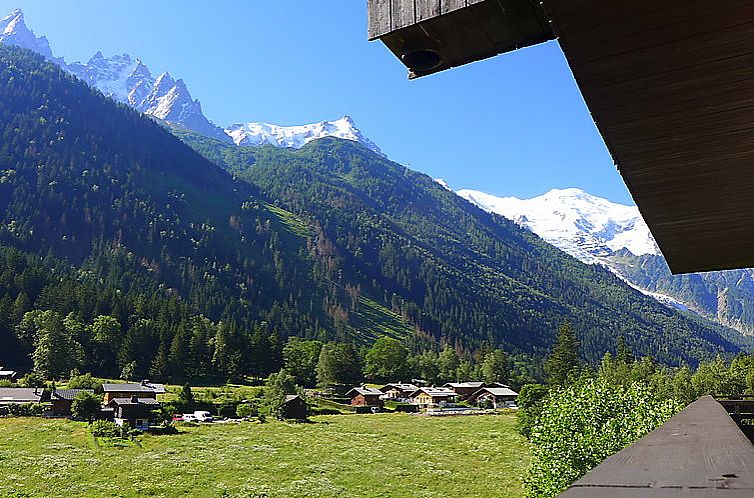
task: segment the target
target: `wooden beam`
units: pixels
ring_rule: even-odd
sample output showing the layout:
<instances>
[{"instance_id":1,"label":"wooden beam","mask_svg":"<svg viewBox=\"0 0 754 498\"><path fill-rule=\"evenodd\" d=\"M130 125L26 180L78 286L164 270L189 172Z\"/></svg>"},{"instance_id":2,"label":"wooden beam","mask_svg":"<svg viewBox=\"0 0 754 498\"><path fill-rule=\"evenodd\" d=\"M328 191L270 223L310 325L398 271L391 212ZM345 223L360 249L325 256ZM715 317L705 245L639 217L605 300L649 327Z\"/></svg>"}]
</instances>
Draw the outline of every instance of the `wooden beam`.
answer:
<instances>
[{"instance_id":1,"label":"wooden beam","mask_svg":"<svg viewBox=\"0 0 754 498\"><path fill-rule=\"evenodd\" d=\"M575 483L560 496L564 498L619 497L678 497L682 496L699 497L713 496L732 497L750 497L754 495L754 447L719 403L709 396L705 396L691 404L664 424L632 445L611 456Z\"/></svg>"}]
</instances>

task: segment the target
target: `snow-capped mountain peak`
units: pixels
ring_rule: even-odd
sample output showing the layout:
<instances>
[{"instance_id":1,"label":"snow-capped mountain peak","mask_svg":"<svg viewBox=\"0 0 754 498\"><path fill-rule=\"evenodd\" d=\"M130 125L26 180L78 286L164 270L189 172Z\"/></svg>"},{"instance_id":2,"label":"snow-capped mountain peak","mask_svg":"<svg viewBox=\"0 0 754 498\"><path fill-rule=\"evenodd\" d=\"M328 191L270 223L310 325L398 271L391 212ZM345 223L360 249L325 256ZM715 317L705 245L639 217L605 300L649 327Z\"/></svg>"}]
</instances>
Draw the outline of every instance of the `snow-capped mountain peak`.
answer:
<instances>
[{"instance_id":1,"label":"snow-capped mountain peak","mask_svg":"<svg viewBox=\"0 0 754 498\"><path fill-rule=\"evenodd\" d=\"M558 248L587 263L604 262L603 258L625 249L638 256L646 254L659 254L659 250L637 207L616 203L576 188L552 189L543 195L529 199L521 199L514 197L500 197L473 190L459 190L457 194L487 211L502 215L527 228Z\"/></svg>"},{"instance_id":2,"label":"snow-capped mountain peak","mask_svg":"<svg viewBox=\"0 0 754 498\"><path fill-rule=\"evenodd\" d=\"M232 139L235 144L241 146L256 146L268 144L280 147L300 148L311 141L325 137L333 137L355 141L361 143L379 154L384 155L376 144L363 135L349 116L344 116L338 120L321 122L307 125L285 126L254 122L234 124L224 130Z\"/></svg>"},{"instance_id":3,"label":"snow-capped mountain peak","mask_svg":"<svg viewBox=\"0 0 754 498\"><path fill-rule=\"evenodd\" d=\"M310 141L325 137L335 137L359 142L383 156L377 145L362 134L348 115L336 120L298 126L281 126L263 123L249 123L233 125L224 130L216 126L203 114L200 102L192 97L183 79L174 79L166 70L155 79L147 66L139 59L126 54L107 57L99 50L85 63L77 62L67 65L62 58L54 58L46 37L37 38L25 25L23 12L18 8L0 20L0 43L16 45L32 50L51 60L111 98L156 118L181 125L186 128L207 136L239 145L256 145L271 144L276 146L300 148Z\"/></svg>"},{"instance_id":4,"label":"snow-capped mountain peak","mask_svg":"<svg viewBox=\"0 0 754 498\"><path fill-rule=\"evenodd\" d=\"M8 15L0 19L0 43L14 45L29 49L38 53L47 59L60 64L64 63L62 59L58 59L53 56L48 40L44 36L38 37L26 26L23 13L20 9L16 9Z\"/></svg>"}]
</instances>

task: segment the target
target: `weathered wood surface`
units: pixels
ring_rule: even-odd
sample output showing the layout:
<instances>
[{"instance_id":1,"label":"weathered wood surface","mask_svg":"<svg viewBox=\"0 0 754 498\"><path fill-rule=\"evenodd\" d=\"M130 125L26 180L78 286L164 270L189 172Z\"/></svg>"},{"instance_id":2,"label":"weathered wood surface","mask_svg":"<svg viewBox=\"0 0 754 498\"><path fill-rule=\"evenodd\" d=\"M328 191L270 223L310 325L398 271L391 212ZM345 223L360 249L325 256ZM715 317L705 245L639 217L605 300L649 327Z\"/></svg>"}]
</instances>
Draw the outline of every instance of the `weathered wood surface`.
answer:
<instances>
[{"instance_id":1,"label":"weathered wood surface","mask_svg":"<svg viewBox=\"0 0 754 498\"><path fill-rule=\"evenodd\" d=\"M660 497L699 496L748 497L754 496L754 447L719 403L708 395L691 404L660 427L630 446L610 457L561 494L561 498L622 497Z\"/></svg>"},{"instance_id":2,"label":"weathered wood surface","mask_svg":"<svg viewBox=\"0 0 754 498\"><path fill-rule=\"evenodd\" d=\"M548 40L553 38L552 30L544 17L544 13L536 0L369 0L369 39L380 38L390 49L411 70L410 77L426 75ZM430 51L439 56L439 64L431 69L410 67L410 60L405 57L418 51Z\"/></svg>"},{"instance_id":3,"label":"weathered wood surface","mask_svg":"<svg viewBox=\"0 0 754 498\"><path fill-rule=\"evenodd\" d=\"M681 273L754 266L754 204L751 193L754 189L754 5L751 0L727 0L719 3L706 0L635 0L629 1L581 0L543 0L543 4L591 113L631 193L674 273Z\"/></svg>"},{"instance_id":4,"label":"weathered wood surface","mask_svg":"<svg viewBox=\"0 0 754 498\"><path fill-rule=\"evenodd\" d=\"M373 40L389 33L438 16L450 13L463 8L486 2L492 2L499 3L498 0L368 0L368 38Z\"/></svg>"}]
</instances>

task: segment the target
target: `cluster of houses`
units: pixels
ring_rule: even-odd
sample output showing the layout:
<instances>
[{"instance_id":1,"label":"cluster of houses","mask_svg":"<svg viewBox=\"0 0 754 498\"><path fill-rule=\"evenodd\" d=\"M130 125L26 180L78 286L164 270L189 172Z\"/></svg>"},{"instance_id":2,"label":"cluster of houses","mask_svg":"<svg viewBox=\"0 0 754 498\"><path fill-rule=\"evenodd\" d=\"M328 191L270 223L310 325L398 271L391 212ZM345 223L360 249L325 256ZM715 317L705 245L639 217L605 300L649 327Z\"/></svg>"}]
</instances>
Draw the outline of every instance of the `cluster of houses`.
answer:
<instances>
[{"instance_id":1,"label":"cluster of houses","mask_svg":"<svg viewBox=\"0 0 754 498\"><path fill-rule=\"evenodd\" d=\"M351 389L346 395L351 398L350 405L355 406L365 406L382 408L385 401L391 400L415 405L419 408L438 408L451 405L462 401L467 403L496 408L515 408L518 394L508 386L500 383L470 382L464 382L448 383L440 387L421 387L413 383L402 383L398 382L387 384L380 388L364 386Z\"/></svg>"},{"instance_id":2,"label":"cluster of houses","mask_svg":"<svg viewBox=\"0 0 754 498\"><path fill-rule=\"evenodd\" d=\"M114 421L117 425L122 426L127 423L130 427L142 430L148 429L152 413L160 407L156 395L165 393L165 385L152 383L147 380L140 383L123 383L103 384L103 402L97 418ZM52 417L71 417L73 401L83 392L94 394L94 389L59 389L29 388L13 387L11 388L0 388L0 408L10 405L41 404L44 408L44 415Z\"/></svg>"}]
</instances>

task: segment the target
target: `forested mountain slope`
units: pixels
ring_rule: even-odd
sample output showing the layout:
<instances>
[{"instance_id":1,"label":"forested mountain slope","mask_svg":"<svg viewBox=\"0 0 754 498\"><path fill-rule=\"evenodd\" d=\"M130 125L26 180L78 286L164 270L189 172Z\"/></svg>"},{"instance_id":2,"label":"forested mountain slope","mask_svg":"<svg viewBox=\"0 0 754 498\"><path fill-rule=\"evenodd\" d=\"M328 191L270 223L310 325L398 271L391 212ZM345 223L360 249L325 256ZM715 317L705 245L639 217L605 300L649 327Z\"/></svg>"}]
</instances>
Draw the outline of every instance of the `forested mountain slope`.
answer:
<instances>
[{"instance_id":1,"label":"forested mountain slope","mask_svg":"<svg viewBox=\"0 0 754 498\"><path fill-rule=\"evenodd\" d=\"M90 293L92 303L75 302L75 291L69 300L50 299L44 295L55 281L32 278L28 283L12 277L15 263L0 267L9 276L0 285L0 299L18 303L12 320L2 323L6 338L13 334L23 312L42 307L64 314L73 311L87 324L96 314L113 314L113 303L100 302L108 291L133 297L134 302L157 296L170 300L178 299L187 312L161 316L161 323L144 332L133 329L139 319L157 320L133 306L121 315L120 335L141 334L137 353L122 350L120 338L109 345L111 356L118 356L118 368L138 357L137 374L146 375L161 349L171 348L183 318L193 312L249 333L265 322L264 334L335 335L334 321L323 311L331 293L313 279L314 265L307 248L309 226L302 226L282 209L269 207L250 184L236 179L186 146L155 121L112 101L34 53L13 47L0 47L0 243L27 253L47 256L46 270L38 267L33 274L63 268L66 276L106 290ZM6 352L6 360L25 358L34 341L14 342L13 352ZM215 345L212 333L201 340Z\"/></svg>"},{"instance_id":2,"label":"forested mountain slope","mask_svg":"<svg viewBox=\"0 0 754 498\"><path fill-rule=\"evenodd\" d=\"M430 178L389 161L357 143L325 138L296 151L272 148L240 148L209 139L183 134L208 160L184 144L158 123L110 99L29 51L0 46L0 338L4 347L0 359L10 365L31 361L57 376L75 367L109 376L131 368L132 375L180 378L262 376L280 367L280 344L290 335L367 344L380 333L407 338L415 351L450 344L469 356L484 348L501 347L514 354L541 355L550 347L556 325L569 318L580 333L585 358L596 361L622 334L637 354L650 354L669 364L740 351L725 329L677 313L641 295L604 270L579 263L501 217L489 215L437 185Z\"/></svg>"},{"instance_id":3,"label":"forested mountain slope","mask_svg":"<svg viewBox=\"0 0 754 498\"><path fill-rule=\"evenodd\" d=\"M333 245L333 271L350 277L367 294L385 302L421 329L427 341L445 340L460 347L474 348L486 341L511 349L542 354L551 343L553 331L559 322L569 318L580 333L585 357L594 362L622 335L637 353L649 355L671 364L708 357L719 351L735 352L738 348L727 339L738 335L726 329L670 309L632 289L604 268L585 265L502 217L486 213L437 184L432 179L379 156L356 143L322 138L298 151L267 148L237 148L187 132L175 130L182 138L215 162L259 187L270 201L314 222Z\"/></svg>"}]
</instances>

